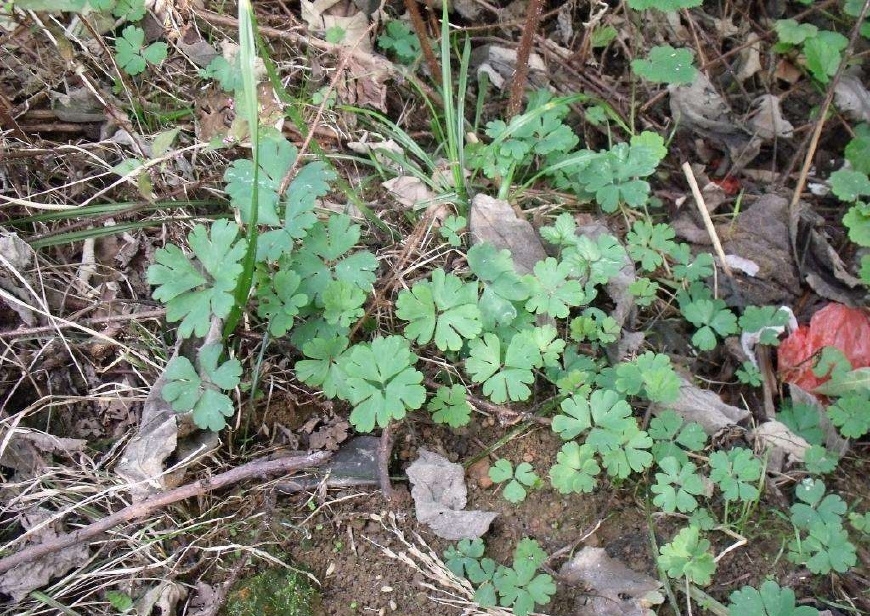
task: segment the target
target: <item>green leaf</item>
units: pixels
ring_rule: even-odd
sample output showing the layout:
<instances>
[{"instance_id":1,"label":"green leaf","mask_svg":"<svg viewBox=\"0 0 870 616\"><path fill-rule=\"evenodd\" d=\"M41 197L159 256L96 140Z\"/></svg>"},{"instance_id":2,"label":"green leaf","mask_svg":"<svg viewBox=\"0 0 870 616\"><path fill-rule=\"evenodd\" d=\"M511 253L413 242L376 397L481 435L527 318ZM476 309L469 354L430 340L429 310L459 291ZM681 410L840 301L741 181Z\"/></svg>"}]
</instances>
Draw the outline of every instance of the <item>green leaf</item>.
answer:
<instances>
[{"instance_id":1,"label":"green leaf","mask_svg":"<svg viewBox=\"0 0 870 616\"><path fill-rule=\"evenodd\" d=\"M792 431L814 445L821 445L824 441L824 431L820 424L819 412L814 406L807 404L791 402L783 405L776 417L776 418L787 426Z\"/></svg>"},{"instance_id":2,"label":"green leaf","mask_svg":"<svg viewBox=\"0 0 870 616\"><path fill-rule=\"evenodd\" d=\"M636 395L641 394L651 401L666 404L676 401L679 397L681 384L679 378L674 371L669 357L664 354L647 351L630 362L622 362L616 366L616 378L615 385L618 390L628 395Z\"/></svg>"},{"instance_id":3,"label":"green leaf","mask_svg":"<svg viewBox=\"0 0 870 616\"><path fill-rule=\"evenodd\" d=\"M323 310L323 318L327 323L336 324L342 327L348 327L360 319L365 313L363 306L367 296L362 290L352 283L340 280L331 280L322 294Z\"/></svg>"},{"instance_id":4,"label":"green leaf","mask_svg":"<svg viewBox=\"0 0 870 616\"><path fill-rule=\"evenodd\" d=\"M332 398L341 395L344 399L350 395L346 392L346 374L338 362L345 352L349 342L345 336L336 336L327 339L321 338L313 338L303 346L302 351L308 359L298 361L295 366L296 375L298 379L311 386L320 387L327 397Z\"/></svg>"},{"instance_id":5,"label":"green leaf","mask_svg":"<svg viewBox=\"0 0 870 616\"><path fill-rule=\"evenodd\" d=\"M848 169L841 169L831 174L829 180L832 192L842 201L851 202L856 201L862 197L870 195L870 180L866 173Z\"/></svg>"},{"instance_id":6,"label":"green leaf","mask_svg":"<svg viewBox=\"0 0 870 616\"><path fill-rule=\"evenodd\" d=\"M654 83L663 83L677 85L692 83L698 71L692 64L694 54L687 48L675 49L669 45L653 47L646 59L633 60L631 64L633 71L642 77Z\"/></svg>"},{"instance_id":7,"label":"green leaf","mask_svg":"<svg viewBox=\"0 0 870 616\"><path fill-rule=\"evenodd\" d=\"M634 223L631 231L626 234L627 249L629 254L635 261L639 262L645 271L653 272L664 263L664 255L671 254L676 248L676 244L673 240L676 231L670 225L662 223L653 225L643 220L639 220Z\"/></svg>"},{"instance_id":8,"label":"green leaf","mask_svg":"<svg viewBox=\"0 0 870 616\"><path fill-rule=\"evenodd\" d=\"M467 226L467 219L463 216L450 215L442 222L439 231L440 236L446 240L451 247L458 247L462 245L462 240L460 235Z\"/></svg>"},{"instance_id":9,"label":"green leaf","mask_svg":"<svg viewBox=\"0 0 870 616\"><path fill-rule=\"evenodd\" d=\"M816 522L811 525L808 536L790 541L788 559L797 564L805 564L811 572L824 575L834 571L841 573L845 573L857 563L855 546L848 539L848 535L841 524L834 523Z\"/></svg>"},{"instance_id":10,"label":"green leaf","mask_svg":"<svg viewBox=\"0 0 870 616\"><path fill-rule=\"evenodd\" d=\"M269 276L265 271L258 277L259 281L257 287L260 298L258 309L258 316L269 320L269 331L273 336L282 337L292 328L295 318L299 313L300 309L308 304L308 298L305 294L297 293L301 280L297 273L287 268L283 268Z\"/></svg>"},{"instance_id":11,"label":"green leaf","mask_svg":"<svg viewBox=\"0 0 870 616\"><path fill-rule=\"evenodd\" d=\"M828 416L844 437L858 439L870 432L870 401L866 394L851 394L842 397L828 407L827 412ZM869 372L870 369L862 369Z\"/></svg>"},{"instance_id":12,"label":"green leaf","mask_svg":"<svg viewBox=\"0 0 870 616\"><path fill-rule=\"evenodd\" d=\"M675 264L672 269L672 273L675 280L681 283L690 283L702 280L713 275L713 256L709 253L700 253L695 256L692 255L690 247L684 243L680 243L672 254Z\"/></svg>"},{"instance_id":13,"label":"green leaf","mask_svg":"<svg viewBox=\"0 0 870 616\"><path fill-rule=\"evenodd\" d=\"M738 447L727 451L717 451L711 454L709 461L711 470L710 479L716 483L722 491L722 497L727 501L739 500L743 502L751 502L757 500L760 494L756 484L761 476L761 463L750 450Z\"/></svg>"},{"instance_id":14,"label":"green leaf","mask_svg":"<svg viewBox=\"0 0 870 616\"><path fill-rule=\"evenodd\" d=\"M162 398L170 403L174 411L179 412L191 411L194 422L199 428L215 431L221 430L226 424L225 418L232 416L235 410L231 399L219 390L231 390L238 386L242 370L240 361L233 359L218 365L219 357L223 350L221 344L217 343L203 346L199 351L198 358L202 377L195 369L188 359L180 356L173 359L167 366L164 376L166 382L161 391Z\"/></svg>"},{"instance_id":15,"label":"green leaf","mask_svg":"<svg viewBox=\"0 0 870 616\"><path fill-rule=\"evenodd\" d=\"M132 22L140 21L145 15L146 10L144 0L119 0L112 10L112 14L119 18ZM93 6L93 1L90 2Z\"/></svg>"},{"instance_id":16,"label":"green leaf","mask_svg":"<svg viewBox=\"0 0 870 616\"><path fill-rule=\"evenodd\" d=\"M570 306L579 306L586 301L582 286L577 280L569 279L573 267L567 262L557 262L552 256L544 260L537 263L534 268L534 276L528 274L524 279L530 290L530 297L526 304L526 309L536 314L547 314L556 318L567 318Z\"/></svg>"},{"instance_id":17,"label":"green leaf","mask_svg":"<svg viewBox=\"0 0 870 616\"><path fill-rule=\"evenodd\" d=\"M479 583L483 580L474 580L473 577L477 577L481 570L479 561L483 556L485 548L484 542L480 537L472 540L468 539L464 539L459 541L456 546L451 546L446 549L444 553L444 559L447 566L454 574L460 577L465 577L475 583Z\"/></svg>"},{"instance_id":18,"label":"green leaf","mask_svg":"<svg viewBox=\"0 0 870 616\"><path fill-rule=\"evenodd\" d=\"M258 222L263 225L280 226L281 222L277 210L279 198L277 193L284 176L297 159L297 149L277 131L264 131L259 138L259 171L257 178ZM250 220L253 193L254 171L252 159L240 158L233 161L224 173L223 179L226 183L226 191L230 198L231 205L238 209L244 222ZM276 259L280 255L270 254L269 258Z\"/></svg>"},{"instance_id":19,"label":"green leaf","mask_svg":"<svg viewBox=\"0 0 870 616\"><path fill-rule=\"evenodd\" d=\"M837 468L839 461L838 457L835 453L828 451L823 445L812 445L805 453L804 458L804 462L807 472L814 474L826 474L832 472Z\"/></svg>"},{"instance_id":20,"label":"green leaf","mask_svg":"<svg viewBox=\"0 0 870 616\"><path fill-rule=\"evenodd\" d=\"M820 31L816 36L806 40L803 45L803 51L806 58L806 65L813 77L825 85L837 71L842 58L841 52L848 45L848 39L839 33L830 31Z\"/></svg>"},{"instance_id":21,"label":"green leaf","mask_svg":"<svg viewBox=\"0 0 870 616\"><path fill-rule=\"evenodd\" d=\"M116 61L123 70L131 75L136 75L144 71L148 64L156 65L163 61L167 54L167 45L163 42L156 42L143 49L145 34L143 29L133 25L128 25L122 32L120 37L115 40L116 52Z\"/></svg>"},{"instance_id":22,"label":"green leaf","mask_svg":"<svg viewBox=\"0 0 870 616\"><path fill-rule=\"evenodd\" d=\"M818 28L811 24L799 23L793 19L784 19L776 21L773 27L777 33L779 41L785 43L792 45L799 45L808 39L815 37L818 33Z\"/></svg>"},{"instance_id":23,"label":"green leaf","mask_svg":"<svg viewBox=\"0 0 870 616\"><path fill-rule=\"evenodd\" d=\"M247 248L246 240L238 238L239 230L234 222L222 219L213 222L209 230L198 224L188 236L188 242L199 264L192 263L174 244L158 250L155 255L155 263L147 269L147 281L157 287L151 296L164 303L167 308L166 318L170 322L181 321L178 330L179 338L186 338L192 335L203 336L207 333L212 316L225 319L234 304L234 293L237 280L242 270L241 260Z\"/></svg>"},{"instance_id":24,"label":"green leaf","mask_svg":"<svg viewBox=\"0 0 870 616\"><path fill-rule=\"evenodd\" d=\"M591 419L591 412L588 400L584 397L575 395L562 401L560 407L562 410L563 414L556 415L553 419L551 427L554 432L558 433L563 440L570 440L576 437L583 432L591 428L592 424Z\"/></svg>"},{"instance_id":25,"label":"green leaf","mask_svg":"<svg viewBox=\"0 0 870 616\"><path fill-rule=\"evenodd\" d=\"M421 49L418 37L405 22L397 20L393 20L387 23L384 33L378 39L378 44L384 51L392 51L399 62L403 64L411 64L420 57Z\"/></svg>"},{"instance_id":26,"label":"green leaf","mask_svg":"<svg viewBox=\"0 0 870 616\"><path fill-rule=\"evenodd\" d=\"M498 459L488 471L489 478L496 483L501 483L512 479L514 474L513 466L509 460L503 459Z\"/></svg>"},{"instance_id":27,"label":"green leaf","mask_svg":"<svg viewBox=\"0 0 870 616\"><path fill-rule=\"evenodd\" d=\"M405 329L405 336L423 345L434 339L436 345L441 351L461 349L464 341L476 338L482 329L481 316L477 303L477 285L472 283L463 283L461 279L451 274L447 274L440 268L432 272L431 281L422 281L415 284L410 291L403 290L399 295L396 304L396 316L410 322Z\"/></svg>"},{"instance_id":28,"label":"green leaf","mask_svg":"<svg viewBox=\"0 0 870 616\"><path fill-rule=\"evenodd\" d=\"M594 457L594 450L587 444L579 445L575 440L564 444L557 454L556 463L550 470L550 479L553 487L563 494L568 494L573 492L584 493L591 493L597 485L596 477L601 469Z\"/></svg>"},{"instance_id":29,"label":"green leaf","mask_svg":"<svg viewBox=\"0 0 870 616\"><path fill-rule=\"evenodd\" d=\"M531 394L528 385L534 382L534 375L531 369L541 362L540 352L531 333L525 335L521 333L513 336L505 352L504 363L501 358L502 343L495 334L487 333L480 339L473 340L470 345L470 354L465 363L466 371L474 382L483 384L483 393L498 405L508 399L519 401L527 399Z\"/></svg>"},{"instance_id":30,"label":"green leaf","mask_svg":"<svg viewBox=\"0 0 870 616\"><path fill-rule=\"evenodd\" d=\"M520 302L529 298L529 289L516 272L510 252L505 249L499 250L487 242L474 245L467 253L468 264L472 271L485 286L479 302L480 311L484 325L490 330L493 325L511 323L517 316L517 310L513 302Z\"/></svg>"},{"instance_id":31,"label":"green leaf","mask_svg":"<svg viewBox=\"0 0 870 616\"><path fill-rule=\"evenodd\" d=\"M631 407L617 392L610 390L595 390L589 398L593 426L585 442L602 456L603 465L611 476L626 478L633 470L638 472L652 465L652 456L648 450L652 445L652 440L647 433L639 429L635 420L631 415Z\"/></svg>"},{"instance_id":32,"label":"green leaf","mask_svg":"<svg viewBox=\"0 0 870 616\"><path fill-rule=\"evenodd\" d=\"M670 543L661 547L658 559L658 564L671 578L678 579L684 577L690 582L703 586L708 585L716 568L716 564L711 553L709 552L710 544L708 540L700 538L700 533L698 527L690 526L681 530Z\"/></svg>"},{"instance_id":33,"label":"green leaf","mask_svg":"<svg viewBox=\"0 0 870 616\"><path fill-rule=\"evenodd\" d=\"M711 350L715 348L717 341L716 334L723 337L738 332L737 318L726 306L725 302L720 299L709 299L693 297L687 293L679 293L678 297L683 315L689 322L699 328L692 340L694 345L701 350Z\"/></svg>"},{"instance_id":34,"label":"green leaf","mask_svg":"<svg viewBox=\"0 0 870 616\"><path fill-rule=\"evenodd\" d=\"M662 471L655 474L656 482L650 489L656 495L653 499L654 504L667 512L679 511L685 513L690 513L698 507L698 501L693 497L703 494L705 490L703 479L696 472L696 466L690 462L680 463L675 457L666 457L658 463Z\"/></svg>"},{"instance_id":35,"label":"green leaf","mask_svg":"<svg viewBox=\"0 0 870 616\"><path fill-rule=\"evenodd\" d=\"M843 218L843 223L849 231L849 239L860 246L865 247L870 247L870 205L861 202L857 202L847 211Z\"/></svg>"},{"instance_id":36,"label":"green leaf","mask_svg":"<svg viewBox=\"0 0 870 616\"><path fill-rule=\"evenodd\" d=\"M323 307L323 295L332 279L353 284L368 294L375 279L374 271L377 267L377 260L369 251L359 251L355 253L347 254L359 240L361 231L359 225L353 224L349 216L332 214L326 224L318 222L311 227L305 240L298 250L292 254L291 268L297 272L302 279L300 290L319 306Z\"/></svg>"},{"instance_id":37,"label":"green leaf","mask_svg":"<svg viewBox=\"0 0 870 616\"><path fill-rule=\"evenodd\" d=\"M350 416L350 422L359 432L371 432L376 425L383 428L391 421L402 419L408 410L418 409L424 404L426 396L425 389L421 384L424 375L412 367L418 358L409 350L409 342L401 336L377 337L369 344L364 343L356 344L336 361L347 377L346 392L339 391L339 395L345 395L354 408Z\"/></svg>"},{"instance_id":38,"label":"green leaf","mask_svg":"<svg viewBox=\"0 0 870 616\"><path fill-rule=\"evenodd\" d=\"M745 333L758 335L758 343L764 345L775 346L779 344L778 336L788 324L790 319L788 310L771 306L746 306L739 320L740 329Z\"/></svg>"},{"instance_id":39,"label":"green leaf","mask_svg":"<svg viewBox=\"0 0 870 616\"><path fill-rule=\"evenodd\" d=\"M846 147L844 153L845 157L850 163L854 171L870 175L870 125L865 123L854 127L855 136Z\"/></svg>"},{"instance_id":40,"label":"green leaf","mask_svg":"<svg viewBox=\"0 0 870 616\"><path fill-rule=\"evenodd\" d=\"M459 384L455 384L449 388L445 387L439 387L435 395L428 404L428 409L432 414L433 421L440 424L446 424L453 428L458 428L466 425L470 422L471 407L467 400L465 388Z\"/></svg>"},{"instance_id":41,"label":"green leaf","mask_svg":"<svg viewBox=\"0 0 870 616\"><path fill-rule=\"evenodd\" d=\"M816 608L809 606L796 606L794 590L787 588L781 588L775 581L767 580L758 589L748 586L742 588L731 593L728 608L730 616L818 616L819 612Z\"/></svg>"}]
</instances>

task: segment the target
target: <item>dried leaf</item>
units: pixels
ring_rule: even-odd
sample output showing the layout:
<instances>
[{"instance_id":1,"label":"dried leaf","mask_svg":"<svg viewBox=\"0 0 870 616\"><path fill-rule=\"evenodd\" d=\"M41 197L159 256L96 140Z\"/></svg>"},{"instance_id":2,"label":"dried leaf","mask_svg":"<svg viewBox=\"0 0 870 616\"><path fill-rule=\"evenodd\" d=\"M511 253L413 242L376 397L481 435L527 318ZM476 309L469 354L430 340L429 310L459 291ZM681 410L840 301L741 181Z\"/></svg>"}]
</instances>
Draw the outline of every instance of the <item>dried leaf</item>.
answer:
<instances>
[{"instance_id":1,"label":"dried leaf","mask_svg":"<svg viewBox=\"0 0 870 616\"><path fill-rule=\"evenodd\" d=\"M461 465L451 463L444 457L421 448L419 452L419 458L407 468L407 475L412 484L411 494L414 500L417 519L429 526L436 535L448 540L471 539L482 536L488 529L492 521L498 514L478 510L464 511L467 500L467 491L464 479L464 472Z\"/></svg>"}]
</instances>

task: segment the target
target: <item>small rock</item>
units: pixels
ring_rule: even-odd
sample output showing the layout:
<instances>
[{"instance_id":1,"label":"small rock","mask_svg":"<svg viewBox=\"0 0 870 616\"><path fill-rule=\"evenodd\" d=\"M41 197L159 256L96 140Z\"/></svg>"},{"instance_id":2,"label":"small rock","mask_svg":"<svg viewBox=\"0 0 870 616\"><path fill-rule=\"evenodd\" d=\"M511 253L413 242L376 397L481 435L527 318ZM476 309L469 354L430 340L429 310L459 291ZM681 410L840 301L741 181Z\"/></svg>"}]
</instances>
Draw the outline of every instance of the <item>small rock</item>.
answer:
<instances>
[{"instance_id":1,"label":"small rock","mask_svg":"<svg viewBox=\"0 0 870 616\"><path fill-rule=\"evenodd\" d=\"M488 473L489 469L489 464L488 459L484 458L472 464L467 470L467 473L470 479L473 479L481 489L488 489L494 484Z\"/></svg>"}]
</instances>

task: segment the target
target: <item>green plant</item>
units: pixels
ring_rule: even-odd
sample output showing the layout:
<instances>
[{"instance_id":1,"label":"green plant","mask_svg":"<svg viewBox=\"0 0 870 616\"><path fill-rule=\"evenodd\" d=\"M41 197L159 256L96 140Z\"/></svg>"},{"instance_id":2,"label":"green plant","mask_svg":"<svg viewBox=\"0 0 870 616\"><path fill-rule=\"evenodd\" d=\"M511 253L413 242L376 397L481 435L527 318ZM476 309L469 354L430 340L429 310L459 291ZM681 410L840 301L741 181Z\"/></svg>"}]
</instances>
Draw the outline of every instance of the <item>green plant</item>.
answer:
<instances>
[{"instance_id":1,"label":"green plant","mask_svg":"<svg viewBox=\"0 0 870 616\"><path fill-rule=\"evenodd\" d=\"M535 488L540 484L540 480L530 463L522 462L514 468L510 461L500 458L489 470L489 478L496 483L502 483L507 482L502 492L503 497L508 501L515 504L525 500L527 493L526 487Z\"/></svg>"},{"instance_id":2,"label":"green plant","mask_svg":"<svg viewBox=\"0 0 870 616\"><path fill-rule=\"evenodd\" d=\"M406 337L424 345L434 339L436 345L441 351L461 349L465 340L473 340L481 333L482 327L480 310L478 306L478 285L474 283L465 283L453 274L447 274L441 269L435 269L431 275L431 280L417 282L409 291L403 290L399 295L396 302L396 316L409 322L404 331Z\"/></svg>"},{"instance_id":3,"label":"green plant","mask_svg":"<svg viewBox=\"0 0 870 616\"><path fill-rule=\"evenodd\" d=\"M741 501L745 503L757 500L760 495L759 489L756 485L761 477L762 466L760 460L748 449L739 447L726 451L717 451L711 454L709 461L711 470L710 479L716 483L722 492L723 499L727 501Z\"/></svg>"},{"instance_id":4,"label":"green plant","mask_svg":"<svg viewBox=\"0 0 870 616\"><path fill-rule=\"evenodd\" d=\"M574 492L583 493L591 493L597 485L597 476L601 469L595 458L595 450L588 444L581 445L574 441L564 443L557 455L556 462L551 468L549 474L552 485L560 492L566 494Z\"/></svg>"},{"instance_id":5,"label":"green plant","mask_svg":"<svg viewBox=\"0 0 870 616\"><path fill-rule=\"evenodd\" d=\"M457 247L461 246L462 242L461 234L467 225L467 219L463 216L449 215L442 223L439 232L442 238L446 240L451 247Z\"/></svg>"},{"instance_id":6,"label":"green plant","mask_svg":"<svg viewBox=\"0 0 870 616\"><path fill-rule=\"evenodd\" d=\"M735 374L739 382L748 385L755 387L761 386L762 382L762 376L758 367L750 361L744 361L736 371Z\"/></svg>"},{"instance_id":7,"label":"green plant","mask_svg":"<svg viewBox=\"0 0 870 616\"><path fill-rule=\"evenodd\" d=\"M633 9L638 11L651 8L664 12L675 11L683 9L696 7L702 5L702 0L629 0L628 5Z\"/></svg>"},{"instance_id":8,"label":"green plant","mask_svg":"<svg viewBox=\"0 0 870 616\"><path fill-rule=\"evenodd\" d=\"M346 378L346 383L338 388L338 395L352 404L354 408L350 416L350 423L361 432L369 432L376 426L385 427L389 421L402 419L407 411L420 408L425 401L425 389L421 384L424 375L413 367L418 357L410 351L408 341L400 336L376 337L371 343L357 343L338 358L336 363Z\"/></svg>"},{"instance_id":9,"label":"green plant","mask_svg":"<svg viewBox=\"0 0 870 616\"><path fill-rule=\"evenodd\" d=\"M164 375L166 382L161 392L162 397L171 404L173 410L180 413L191 411L195 424L202 429L220 431L225 425L225 418L233 415L234 409L232 401L223 391L230 391L239 385L242 367L239 361L234 358L217 365L223 348L220 344L210 344L202 347L198 354L199 373L187 358L182 356L175 357L167 366Z\"/></svg>"},{"instance_id":10,"label":"green plant","mask_svg":"<svg viewBox=\"0 0 870 616\"><path fill-rule=\"evenodd\" d=\"M471 407L466 397L466 388L459 384L455 384L450 387L439 387L435 395L429 402L427 408L432 414L432 419L437 423L446 424L453 428L461 427L469 423L471 415Z\"/></svg>"},{"instance_id":11,"label":"green plant","mask_svg":"<svg viewBox=\"0 0 870 616\"><path fill-rule=\"evenodd\" d=\"M796 48L800 50L804 56L805 66L812 76L822 84L826 84L836 72L842 59L842 52L848 44L848 39L837 32L820 30L815 25L798 22L792 19L783 19L776 22L774 26L778 36L779 42L773 49L779 53L786 53Z\"/></svg>"},{"instance_id":12,"label":"green plant","mask_svg":"<svg viewBox=\"0 0 870 616\"><path fill-rule=\"evenodd\" d=\"M233 294L242 271L241 263L247 248L247 241L239 236L239 228L233 221L217 220L208 228L197 224L188 236L188 242L196 260L190 260L177 245L170 244L155 253L155 263L147 269L147 281L156 287L152 296L166 305L168 322L180 322L178 332L179 338L187 338L192 335L203 336L207 333L212 317L227 318L234 304Z\"/></svg>"},{"instance_id":13,"label":"green plant","mask_svg":"<svg viewBox=\"0 0 870 616\"><path fill-rule=\"evenodd\" d=\"M688 290L678 292L677 296L683 316L698 329L692 337L692 342L699 350L711 350L715 348L717 343L717 336L724 337L738 332L738 325L737 317L726 306L725 302L718 298L711 298L708 288L695 285Z\"/></svg>"},{"instance_id":14,"label":"green plant","mask_svg":"<svg viewBox=\"0 0 870 616\"><path fill-rule=\"evenodd\" d=\"M730 616L741 616L750 614L754 616L818 616L819 612L816 608L809 606L795 606L795 594L792 589L780 587L775 581L767 580L758 589L748 586L742 588L731 593L728 609Z\"/></svg>"},{"instance_id":15,"label":"green plant","mask_svg":"<svg viewBox=\"0 0 870 616\"><path fill-rule=\"evenodd\" d=\"M134 603L132 597L122 591L112 590L108 590L106 593L106 598L115 611L121 613L125 613L133 609Z\"/></svg>"},{"instance_id":16,"label":"green plant","mask_svg":"<svg viewBox=\"0 0 870 616\"><path fill-rule=\"evenodd\" d=\"M600 456L602 465L611 476L624 479L633 471L640 472L652 465L652 455L649 451L653 441L645 431L640 430L628 404L615 390L596 390L588 397L576 394L561 403L562 413L554 417L552 427L564 440L570 440L587 431L585 445ZM556 481L565 488L572 474L567 472L570 467L587 474L593 467L588 461L586 450L568 449L563 448L563 462L557 460ZM573 456L575 464L564 464L569 461L568 456ZM588 485L588 480L582 480L579 486Z\"/></svg>"},{"instance_id":17,"label":"green plant","mask_svg":"<svg viewBox=\"0 0 870 616\"><path fill-rule=\"evenodd\" d=\"M653 503L658 507L667 512L679 511L689 513L695 510L699 505L695 496L705 493L705 486L702 477L696 472L697 468L692 462L680 463L675 457L667 457L658 462L661 472L655 474L656 483L652 485L651 490L656 495L653 499Z\"/></svg>"},{"instance_id":18,"label":"green plant","mask_svg":"<svg viewBox=\"0 0 870 616\"><path fill-rule=\"evenodd\" d=\"M843 527L843 516L846 511L846 505L838 495L825 495L825 485L821 480L806 478L798 485L795 491L797 502L792 505L790 511L790 519L795 529L796 537L789 544L788 558L793 562L806 565L813 573L826 574L832 571L844 573L857 563L855 546L849 541L847 532Z\"/></svg>"},{"instance_id":19,"label":"green plant","mask_svg":"<svg viewBox=\"0 0 870 616\"><path fill-rule=\"evenodd\" d=\"M166 58L168 48L165 42L160 41L144 46L145 33L143 29L133 25L128 25L123 30L120 37L116 40L116 61L123 70L131 75L137 75L145 70L147 64L158 65Z\"/></svg>"},{"instance_id":20,"label":"green plant","mask_svg":"<svg viewBox=\"0 0 870 616\"><path fill-rule=\"evenodd\" d=\"M672 541L659 549L658 566L666 572L669 577L676 579L685 578L687 582L704 586L710 584L716 565L713 556L709 551L711 545L709 541L701 537L699 528L695 526L689 526L684 528L674 537Z\"/></svg>"},{"instance_id":21,"label":"green plant","mask_svg":"<svg viewBox=\"0 0 870 616\"><path fill-rule=\"evenodd\" d=\"M513 555L512 566L498 565L491 559L483 557L485 547L482 539L460 541L455 547L448 548L445 552L445 563L454 574L466 577L477 586L474 599L482 607L500 606L510 608L519 616L526 616L538 605L546 605L557 589L551 575L537 572L546 559L546 554L535 539L523 538L518 542Z\"/></svg>"},{"instance_id":22,"label":"green plant","mask_svg":"<svg viewBox=\"0 0 870 616\"><path fill-rule=\"evenodd\" d=\"M405 22L397 20L392 20L387 23L385 30L378 39L378 44L381 49L392 52L398 61L404 64L411 64L420 57L421 53L420 41L417 36Z\"/></svg>"},{"instance_id":23,"label":"green plant","mask_svg":"<svg viewBox=\"0 0 870 616\"><path fill-rule=\"evenodd\" d=\"M667 457L673 457L681 466L689 462L688 452L697 452L702 450L706 444L708 438L702 427L694 422L686 422L675 412L671 410L666 410L650 421L648 433L653 440L652 452L655 461L659 463Z\"/></svg>"},{"instance_id":24,"label":"green plant","mask_svg":"<svg viewBox=\"0 0 870 616\"><path fill-rule=\"evenodd\" d=\"M633 72L653 83L662 83L675 85L692 84L697 74L697 70L693 65L693 55L691 50L685 48L675 49L669 45L650 48L647 58L632 60L631 65Z\"/></svg>"},{"instance_id":25,"label":"green plant","mask_svg":"<svg viewBox=\"0 0 870 616\"><path fill-rule=\"evenodd\" d=\"M824 347L813 369L814 375L820 378L828 377L828 380L816 388L816 392L829 396L838 396L827 408L828 417L845 438L859 438L870 431L870 417L866 411L867 406L870 401L870 368L859 368L853 370L849 361L840 350L833 347Z\"/></svg>"},{"instance_id":26,"label":"green plant","mask_svg":"<svg viewBox=\"0 0 870 616\"><path fill-rule=\"evenodd\" d=\"M653 224L639 219L633 225L631 230L626 235L625 241L628 247L628 254L641 265L642 269L648 272L653 272L664 263L665 257L673 253L676 248L676 244L673 240L675 232L672 226L663 223Z\"/></svg>"}]
</instances>

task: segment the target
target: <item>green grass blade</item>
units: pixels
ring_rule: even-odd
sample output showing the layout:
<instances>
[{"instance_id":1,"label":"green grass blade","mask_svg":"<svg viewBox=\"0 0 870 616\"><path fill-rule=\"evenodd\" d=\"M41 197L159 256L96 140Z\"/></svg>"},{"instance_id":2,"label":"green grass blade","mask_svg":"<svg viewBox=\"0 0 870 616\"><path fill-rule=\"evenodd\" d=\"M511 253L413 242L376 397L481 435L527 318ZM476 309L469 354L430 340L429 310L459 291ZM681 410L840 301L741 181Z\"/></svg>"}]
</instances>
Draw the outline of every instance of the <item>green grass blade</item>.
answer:
<instances>
[{"instance_id":1,"label":"green grass blade","mask_svg":"<svg viewBox=\"0 0 870 616\"><path fill-rule=\"evenodd\" d=\"M253 163L253 179L251 195L251 216L246 222L247 252L243 261L243 268L235 292L235 304L224 325L224 337L228 336L237 326L251 290L257 251L258 226L259 132L259 118L257 88L255 77L255 63L257 54L254 30L255 19L250 0L240 0L239 5L239 19L240 61L242 76L244 99L241 111L248 123L251 139Z\"/></svg>"}]
</instances>

